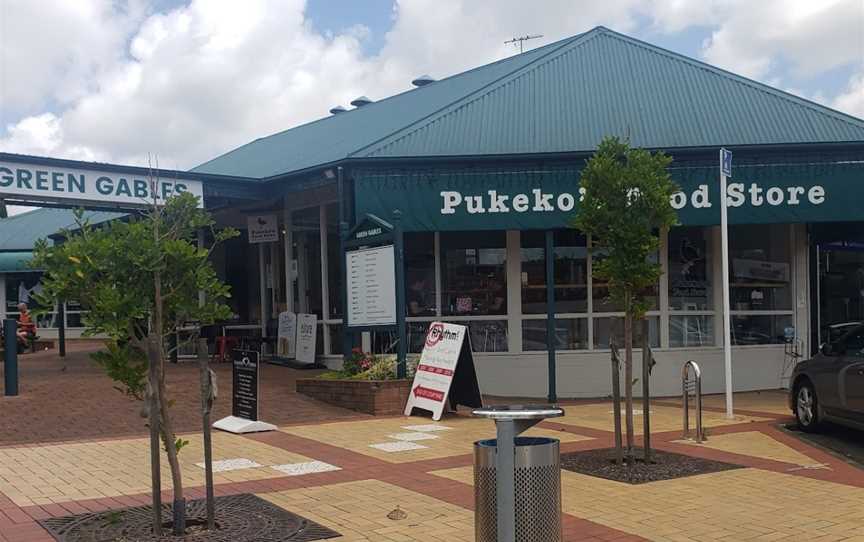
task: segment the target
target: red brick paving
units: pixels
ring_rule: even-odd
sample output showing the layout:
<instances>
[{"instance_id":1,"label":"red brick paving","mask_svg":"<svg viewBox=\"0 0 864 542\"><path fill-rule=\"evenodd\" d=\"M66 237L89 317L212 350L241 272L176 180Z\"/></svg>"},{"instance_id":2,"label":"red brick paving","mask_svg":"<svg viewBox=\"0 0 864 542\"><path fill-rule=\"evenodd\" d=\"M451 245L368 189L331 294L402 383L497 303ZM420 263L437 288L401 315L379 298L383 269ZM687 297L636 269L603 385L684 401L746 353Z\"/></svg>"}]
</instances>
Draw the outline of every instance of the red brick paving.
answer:
<instances>
[{"instance_id":1,"label":"red brick paving","mask_svg":"<svg viewBox=\"0 0 864 542\"><path fill-rule=\"evenodd\" d=\"M72 344L65 360L57 355L56 350L19 356L19 397L0 397L0 445L17 445L64 441L74 441L147 435L146 419L140 417L140 403L126 397L114 388L115 384L88 357L97 347L92 344ZM281 425L366 417L362 414L325 404L294 393L294 380L318 373L314 371L301 371L264 363L261 378L261 420ZM198 363L191 361L174 365L168 364L167 375L169 397L176 402L172 409L177 432L195 432L201 429ZM218 378L219 396L213 414L214 421L230 414L231 381L230 364L221 363L213 366ZM0 363L0 382L4 370Z\"/></svg>"}]
</instances>

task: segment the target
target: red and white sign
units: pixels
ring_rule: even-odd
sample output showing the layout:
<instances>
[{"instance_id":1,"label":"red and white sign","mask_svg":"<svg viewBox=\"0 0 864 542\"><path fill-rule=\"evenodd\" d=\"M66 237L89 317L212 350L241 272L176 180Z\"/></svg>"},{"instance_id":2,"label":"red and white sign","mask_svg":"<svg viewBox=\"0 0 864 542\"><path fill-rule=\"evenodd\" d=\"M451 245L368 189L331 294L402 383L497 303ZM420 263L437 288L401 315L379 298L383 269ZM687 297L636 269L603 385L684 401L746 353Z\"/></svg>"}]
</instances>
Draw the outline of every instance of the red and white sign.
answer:
<instances>
[{"instance_id":1,"label":"red and white sign","mask_svg":"<svg viewBox=\"0 0 864 542\"><path fill-rule=\"evenodd\" d=\"M470 348L470 341L466 341L467 327L448 323L435 322L430 325L421 357L414 379L405 411L406 416L411 414L414 407L432 411L434 420L440 420L444 410L463 347Z\"/></svg>"}]
</instances>

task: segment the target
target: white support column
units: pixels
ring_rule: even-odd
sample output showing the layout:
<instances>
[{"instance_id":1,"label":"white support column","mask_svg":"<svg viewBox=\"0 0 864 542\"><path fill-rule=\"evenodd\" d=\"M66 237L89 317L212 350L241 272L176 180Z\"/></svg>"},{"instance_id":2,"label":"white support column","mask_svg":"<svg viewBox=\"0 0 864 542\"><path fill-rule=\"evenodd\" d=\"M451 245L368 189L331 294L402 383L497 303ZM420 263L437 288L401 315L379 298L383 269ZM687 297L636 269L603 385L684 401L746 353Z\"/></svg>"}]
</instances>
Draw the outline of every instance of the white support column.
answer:
<instances>
[{"instance_id":1,"label":"white support column","mask_svg":"<svg viewBox=\"0 0 864 542\"><path fill-rule=\"evenodd\" d=\"M267 309L267 297L266 286L265 267L264 246L263 242L258 244L259 276L260 311L260 320L262 333L262 337L267 337L267 318L268 314Z\"/></svg>"},{"instance_id":2,"label":"white support column","mask_svg":"<svg viewBox=\"0 0 864 542\"><path fill-rule=\"evenodd\" d=\"M433 237L434 266L435 300L436 316L439 317L442 315L441 296L442 274L441 265L441 253L440 232L434 232Z\"/></svg>"},{"instance_id":3,"label":"white support column","mask_svg":"<svg viewBox=\"0 0 864 542\"><path fill-rule=\"evenodd\" d=\"M522 353L522 338L521 319L522 315L521 294L521 236L519 230L507 230L506 235L506 268L508 349L512 353Z\"/></svg>"},{"instance_id":4,"label":"white support column","mask_svg":"<svg viewBox=\"0 0 864 542\"><path fill-rule=\"evenodd\" d=\"M669 228L660 233L660 240L659 255L662 274L659 283L659 300L660 320L660 348L669 348L669 324L670 320L669 313L670 300L669 299L669 267L668 263L669 237Z\"/></svg>"},{"instance_id":5,"label":"white support column","mask_svg":"<svg viewBox=\"0 0 864 542\"><path fill-rule=\"evenodd\" d=\"M320 260L322 312L321 318L323 322L330 319L329 310L329 279L327 221L327 206L323 204L319 206L319 235L321 255ZM326 355L330 353L329 326L322 322L322 334L323 350L322 354Z\"/></svg>"},{"instance_id":6,"label":"white support column","mask_svg":"<svg viewBox=\"0 0 864 542\"><path fill-rule=\"evenodd\" d=\"M726 417L730 419L734 418L733 397L733 376L731 350L731 306L730 299L728 237L728 207L726 202L727 184L727 175L721 172L720 179L721 241L721 249L722 273L721 280L722 286L723 308L722 314L724 337L724 354L726 409ZM721 162L723 152L721 149Z\"/></svg>"},{"instance_id":7,"label":"white support column","mask_svg":"<svg viewBox=\"0 0 864 542\"><path fill-rule=\"evenodd\" d=\"M285 230L284 247L284 264L286 291L286 311L290 312L294 312L295 303L294 294L294 280L292 274L293 248L293 239L292 216L291 210L286 206L284 209L284 226Z\"/></svg>"}]
</instances>

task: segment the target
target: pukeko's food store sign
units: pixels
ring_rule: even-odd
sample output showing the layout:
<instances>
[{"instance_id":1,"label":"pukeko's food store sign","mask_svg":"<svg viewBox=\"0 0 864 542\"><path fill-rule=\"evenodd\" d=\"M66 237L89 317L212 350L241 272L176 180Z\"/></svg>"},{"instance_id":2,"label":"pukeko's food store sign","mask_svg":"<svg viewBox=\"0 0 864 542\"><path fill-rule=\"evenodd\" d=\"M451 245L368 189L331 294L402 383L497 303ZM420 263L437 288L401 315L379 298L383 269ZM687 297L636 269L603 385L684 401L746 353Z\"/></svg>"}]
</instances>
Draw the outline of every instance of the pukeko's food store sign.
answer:
<instances>
[{"instance_id":1,"label":"pukeko's food store sign","mask_svg":"<svg viewBox=\"0 0 864 542\"><path fill-rule=\"evenodd\" d=\"M50 202L76 204L94 203L133 208L162 203L172 196L187 192L199 197L199 205L203 205L203 189L201 181L188 179L156 177L145 174L123 173L104 170L68 168L43 165L0 161L0 197L26 202L41 203Z\"/></svg>"}]
</instances>

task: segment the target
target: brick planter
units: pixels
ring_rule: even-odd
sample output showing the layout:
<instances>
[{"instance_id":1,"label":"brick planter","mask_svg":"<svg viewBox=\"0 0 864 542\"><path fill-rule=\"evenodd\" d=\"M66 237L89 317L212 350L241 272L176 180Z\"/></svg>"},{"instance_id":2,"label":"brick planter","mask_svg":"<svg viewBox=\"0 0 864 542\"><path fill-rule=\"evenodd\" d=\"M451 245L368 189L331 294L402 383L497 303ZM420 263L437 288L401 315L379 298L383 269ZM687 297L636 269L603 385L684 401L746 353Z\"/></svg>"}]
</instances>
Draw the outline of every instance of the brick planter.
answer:
<instances>
[{"instance_id":1,"label":"brick planter","mask_svg":"<svg viewBox=\"0 0 864 542\"><path fill-rule=\"evenodd\" d=\"M368 381L356 380L331 380L310 378L312 379L298 379L295 384L297 392L327 403L353 410L375 415L397 415L403 412L410 390L411 380Z\"/></svg>"}]
</instances>

